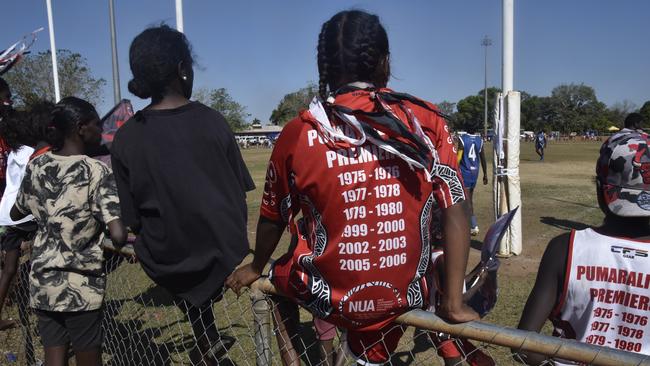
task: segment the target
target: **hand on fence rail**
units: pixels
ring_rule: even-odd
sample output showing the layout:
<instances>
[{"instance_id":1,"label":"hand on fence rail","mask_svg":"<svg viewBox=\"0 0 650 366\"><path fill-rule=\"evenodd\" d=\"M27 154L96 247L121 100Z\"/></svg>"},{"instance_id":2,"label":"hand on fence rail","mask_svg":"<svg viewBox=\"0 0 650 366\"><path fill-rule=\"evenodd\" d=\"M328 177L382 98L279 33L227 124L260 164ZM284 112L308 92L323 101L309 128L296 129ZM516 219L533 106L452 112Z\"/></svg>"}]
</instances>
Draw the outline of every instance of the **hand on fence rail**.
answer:
<instances>
[{"instance_id":1,"label":"hand on fence rail","mask_svg":"<svg viewBox=\"0 0 650 366\"><path fill-rule=\"evenodd\" d=\"M225 282L226 287L232 289L239 297L242 287L248 287L257 280L261 277L261 271L257 270L251 262L238 268L230 275L228 277Z\"/></svg>"}]
</instances>

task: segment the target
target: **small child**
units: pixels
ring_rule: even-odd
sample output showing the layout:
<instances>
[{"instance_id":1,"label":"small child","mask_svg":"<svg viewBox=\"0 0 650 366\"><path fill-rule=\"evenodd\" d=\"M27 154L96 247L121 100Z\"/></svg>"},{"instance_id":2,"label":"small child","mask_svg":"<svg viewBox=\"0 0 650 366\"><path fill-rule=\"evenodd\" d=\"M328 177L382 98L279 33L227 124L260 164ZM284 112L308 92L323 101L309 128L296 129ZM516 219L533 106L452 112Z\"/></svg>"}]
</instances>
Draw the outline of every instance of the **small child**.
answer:
<instances>
[{"instance_id":1,"label":"small child","mask_svg":"<svg viewBox=\"0 0 650 366\"><path fill-rule=\"evenodd\" d=\"M33 105L29 111L12 112L0 121L0 134L3 138L10 151L7 159L6 184L0 203L0 225L7 228L0 238L0 246L4 254L4 263L0 280L0 314L1 314L10 285L16 274L18 267L22 244L31 240L37 228L36 223L30 215L19 221L13 221L10 217L10 211L13 206L28 163L31 159L43 153L48 146L45 142L45 131L50 120L53 104L46 102L40 102ZM0 319L0 331L12 328L17 324L11 319Z\"/></svg>"},{"instance_id":2,"label":"small child","mask_svg":"<svg viewBox=\"0 0 650 366\"><path fill-rule=\"evenodd\" d=\"M33 244L30 277L30 302L38 317L41 340L45 348L45 365L61 365L66 363L68 348L71 344L75 354L77 365L101 365L102 334L101 330L102 310L106 278L102 271L103 251L101 247L104 229L107 225L114 245L121 246L126 242L126 231L120 219L119 205L114 179L110 170L103 163L83 155L100 143L102 130L98 114L90 103L74 97L69 97L61 100L53 109L51 124L48 128L52 150L32 160L27 167L23 181L14 206L11 211L11 220L18 220L30 214L38 221L38 228Z\"/></svg>"}]
</instances>

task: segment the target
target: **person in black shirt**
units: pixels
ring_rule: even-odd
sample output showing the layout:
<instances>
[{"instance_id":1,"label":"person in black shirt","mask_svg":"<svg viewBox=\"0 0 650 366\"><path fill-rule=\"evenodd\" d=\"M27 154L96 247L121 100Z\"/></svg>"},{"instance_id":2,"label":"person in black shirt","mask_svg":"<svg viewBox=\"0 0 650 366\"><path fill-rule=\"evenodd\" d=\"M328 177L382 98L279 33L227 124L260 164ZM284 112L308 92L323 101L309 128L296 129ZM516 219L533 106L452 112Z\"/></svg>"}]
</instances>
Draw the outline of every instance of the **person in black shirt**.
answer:
<instances>
[{"instance_id":1,"label":"person in black shirt","mask_svg":"<svg viewBox=\"0 0 650 366\"><path fill-rule=\"evenodd\" d=\"M225 279L248 253L246 192L254 189L254 184L244 163L232 132L221 114L200 103L190 101L193 83L192 57L189 43L183 34L165 25L145 30L132 41L129 56L133 78L129 83L129 91L143 99L151 98L151 103L123 125L116 133L111 149L113 170L116 177L124 222L138 234L134 250L144 270L152 280L180 299L179 306L186 311L194 331L203 362L211 365L217 362L211 351L213 346L219 343L211 303L220 297Z\"/></svg>"}]
</instances>

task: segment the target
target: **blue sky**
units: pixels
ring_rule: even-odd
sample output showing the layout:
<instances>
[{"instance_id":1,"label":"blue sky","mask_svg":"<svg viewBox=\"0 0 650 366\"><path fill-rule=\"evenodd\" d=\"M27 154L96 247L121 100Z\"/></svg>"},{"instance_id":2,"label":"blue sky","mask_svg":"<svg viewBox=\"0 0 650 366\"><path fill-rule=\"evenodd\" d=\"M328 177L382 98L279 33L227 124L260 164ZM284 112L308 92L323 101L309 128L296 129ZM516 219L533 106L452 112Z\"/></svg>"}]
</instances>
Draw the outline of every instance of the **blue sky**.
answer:
<instances>
[{"instance_id":1,"label":"blue sky","mask_svg":"<svg viewBox=\"0 0 650 366\"><path fill-rule=\"evenodd\" d=\"M321 24L338 11L351 8L365 9L379 15L389 35L393 76L389 86L435 102L446 100L454 102L483 88L483 49L479 42L485 34L494 39L489 51L488 85L501 86L501 0L417 1L256 1L248 0L232 1L184 0L185 32L193 45L199 66L196 71L195 86L211 88L225 87L236 100L247 107L252 116L266 121L283 96L317 80L316 43ZM628 100L639 106L650 98L650 50L648 16L650 12L649 0L544 0L515 0L515 89L538 95L549 95L552 88L562 83L584 83L595 88L598 98L607 104ZM104 0L53 0L57 47L69 49L85 56L94 74L107 80L103 103L97 106L101 115L113 104L108 2ZM164 22L175 26L174 0L115 0L122 96L132 100L137 109L146 104L129 93L126 86L131 76L128 64L128 48L132 39L146 27ZM0 47L10 45L21 35L42 26L47 27L45 0L21 0L3 3L2 30L0 34ZM33 50L37 51L49 48L48 34L43 31Z\"/></svg>"}]
</instances>

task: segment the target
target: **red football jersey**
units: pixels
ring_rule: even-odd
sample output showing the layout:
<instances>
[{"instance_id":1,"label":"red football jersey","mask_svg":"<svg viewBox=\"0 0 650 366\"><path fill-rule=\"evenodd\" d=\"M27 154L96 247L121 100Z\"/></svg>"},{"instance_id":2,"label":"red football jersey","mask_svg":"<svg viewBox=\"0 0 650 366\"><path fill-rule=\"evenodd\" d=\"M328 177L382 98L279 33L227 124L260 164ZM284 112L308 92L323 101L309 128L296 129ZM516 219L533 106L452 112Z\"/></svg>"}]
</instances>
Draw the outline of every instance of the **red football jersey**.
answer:
<instances>
[{"instance_id":1,"label":"red football jersey","mask_svg":"<svg viewBox=\"0 0 650 366\"><path fill-rule=\"evenodd\" d=\"M271 279L282 292L297 299L317 316L343 327L361 329L378 329L409 309L424 307L428 292L424 277L430 262L430 228L433 200L444 209L465 199L456 160L456 150L445 121L435 113L404 100L403 105L412 111L435 148L437 157L432 181L427 181L423 169L413 170L402 159L367 142L361 146L344 149L330 149L314 127L312 115L306 110L285 126L276 144L269 164L260 215L272 220L287 222L299 238L296 248L277 261L272 270ZM371 112L375 103L366 91L357 91L337 96L335 104ZM400 108L394 108L398 117L404 121L406 117ZM301 213L298 224L293 223Z\"/></svg>"}]
</instances>

